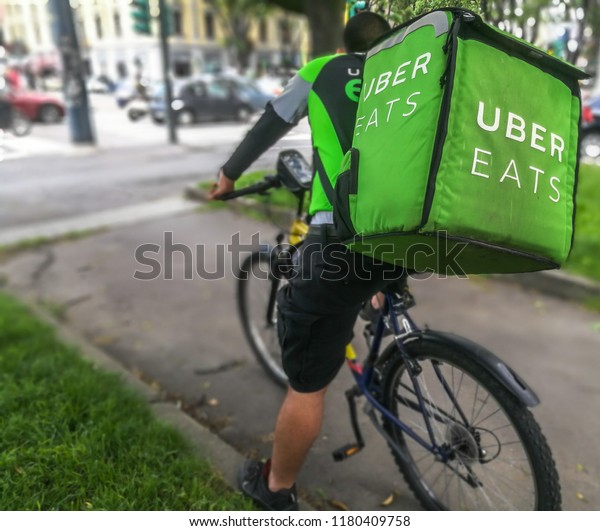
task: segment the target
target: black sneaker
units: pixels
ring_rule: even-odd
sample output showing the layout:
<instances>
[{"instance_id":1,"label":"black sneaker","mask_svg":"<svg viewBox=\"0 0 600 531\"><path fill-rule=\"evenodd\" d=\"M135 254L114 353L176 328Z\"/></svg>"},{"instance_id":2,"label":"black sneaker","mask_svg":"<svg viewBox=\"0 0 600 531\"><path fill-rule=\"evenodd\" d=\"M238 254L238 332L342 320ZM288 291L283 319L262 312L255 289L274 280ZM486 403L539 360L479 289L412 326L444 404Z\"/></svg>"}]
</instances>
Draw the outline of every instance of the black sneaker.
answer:
<instances>
[{"instance_id":1,"label":"black sneaker","mask_svg":"<svg viewBox=\"0 0 600 531\"><path fill-rule=\"evenodd\" d=\"M264 509L273 511L298 510L298 505L295 485L290 489L283 489L273 492L268 489L267 480L270 468L270 460L264 463L254 460L246 460L240 469L239 478L239 486L243 493L255 501Z\"/></svg>"}]
</instances>

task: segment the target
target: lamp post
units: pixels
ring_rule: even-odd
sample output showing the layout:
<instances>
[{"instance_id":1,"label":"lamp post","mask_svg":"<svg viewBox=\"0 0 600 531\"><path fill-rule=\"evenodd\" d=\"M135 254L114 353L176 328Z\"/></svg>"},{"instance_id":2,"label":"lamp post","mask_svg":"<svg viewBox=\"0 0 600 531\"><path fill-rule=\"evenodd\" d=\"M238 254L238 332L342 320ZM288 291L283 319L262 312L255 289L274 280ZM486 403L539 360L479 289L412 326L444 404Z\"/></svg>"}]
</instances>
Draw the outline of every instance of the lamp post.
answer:
<instances>
[{"instance_id":1,"label":"lamp post","mask_svg":"<svg viewBox=\"0 0 600 531\"><path fill-rule=\"evenodd\" d=\"M84 78L83 65L81 57L79 43L77 38L72 9L68 0L50 0L53 36L62 58L63 68L63 89L72 143L95 144L95 137L91 121L88 96Z\"/></svg>"}]
</instances>

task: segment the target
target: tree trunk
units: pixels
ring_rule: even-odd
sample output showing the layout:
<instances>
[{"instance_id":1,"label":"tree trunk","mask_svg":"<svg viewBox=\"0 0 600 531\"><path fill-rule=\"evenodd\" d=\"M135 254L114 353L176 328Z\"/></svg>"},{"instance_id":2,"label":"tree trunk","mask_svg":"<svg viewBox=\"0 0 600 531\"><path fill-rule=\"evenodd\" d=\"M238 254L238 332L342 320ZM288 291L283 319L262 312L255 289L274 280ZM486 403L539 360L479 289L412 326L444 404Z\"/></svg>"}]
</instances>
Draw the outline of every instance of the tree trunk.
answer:
<instances>
[{"instance_id":1,"label":"tree trunk","mask_svg":"<svg viewBox=\"0 0 600 531\"><path fill-rule=\"evenodd\" d=\"M311 56L316 57L333 53L339 48L343 48L343 35L345 0L325 0L318 1L304 0L305 11L308 19L311 33Z\"/></svg>"}]
</instances>

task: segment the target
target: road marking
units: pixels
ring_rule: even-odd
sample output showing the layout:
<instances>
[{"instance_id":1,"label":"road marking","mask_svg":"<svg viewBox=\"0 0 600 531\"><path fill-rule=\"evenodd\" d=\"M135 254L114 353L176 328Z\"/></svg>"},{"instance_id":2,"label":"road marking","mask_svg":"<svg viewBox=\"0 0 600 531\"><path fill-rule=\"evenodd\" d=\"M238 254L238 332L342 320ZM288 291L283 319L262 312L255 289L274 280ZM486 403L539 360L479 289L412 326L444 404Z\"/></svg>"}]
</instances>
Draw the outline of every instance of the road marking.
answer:
<instances>
[{"instance_id":1,"label":"road marking","mask_svg":"<svg viewBox=\"0 0 600 531\"><path fill-rule=\"evenodd\" d=\"M148 202L115 209L106 210L89 214L29 225L6 230L0 232L0 245L10 245L25 240L44 237L49 238L57 238L74 232L125 225L147 220L155 219L189 211L197 208L198 204L178 196L156 201Z\"/></svg>"}]
</instances>

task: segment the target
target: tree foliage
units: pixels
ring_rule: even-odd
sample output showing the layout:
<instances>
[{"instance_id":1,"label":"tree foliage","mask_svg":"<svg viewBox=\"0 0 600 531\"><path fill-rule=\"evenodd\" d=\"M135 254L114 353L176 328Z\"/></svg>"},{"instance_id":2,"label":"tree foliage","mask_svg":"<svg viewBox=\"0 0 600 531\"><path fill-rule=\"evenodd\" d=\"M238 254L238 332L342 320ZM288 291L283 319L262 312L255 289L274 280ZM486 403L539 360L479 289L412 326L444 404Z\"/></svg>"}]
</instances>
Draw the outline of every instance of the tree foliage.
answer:
<instances>
[{"instance_id":1,"label":"tree foliage","mask_svg":"<svg viewBox=\"0 0 600 531\"><path fill-rule=\"evenodd\" d=\"M391 23L398 24L404 22L414 17L433 10L445 7L459 7L480 13L480 0L389 0L371 0L371 7L372 10L381 14L387 18Z\"/></svg>"},{"instance_id":2,"label":"tree foliage","mask_svg":"<svg viewBox=\"0 0 600 531\"><path fill-rule=\"evenodd\" d=\"M254 49L254 45L249 36L250 25L252 20L260 17L266 14L267 6L266 2L253 0L207 0L207 3L213 7L217 15L224 32L226 41L226 46L233 52L234 58L234 62L244 71L249 65L249 58Z\"/></svg>"},{"instance_id":3,"label":"tree foliage","mask_svg":"<svg viewBox=\"0 0 600 531\"><path fill-rule=\"evenodd\" d=\"M580 54L595 55L600 45L600 0L370 0L371 10L383 14L393 25L398 24L429 11L443 7L460 7L479 13L489 23L533 43L544 44L550 43L539 43L540 29L544 22L569 26L572 41L569 47L565 47L564 58L575 63ZM340 46L346 0L210 0L216 2L230 2L238 4L267 5L276 6L297 14L307 15L311 32L312 55L319 55L333 52Z\"/></svg>"}]
</instances>

